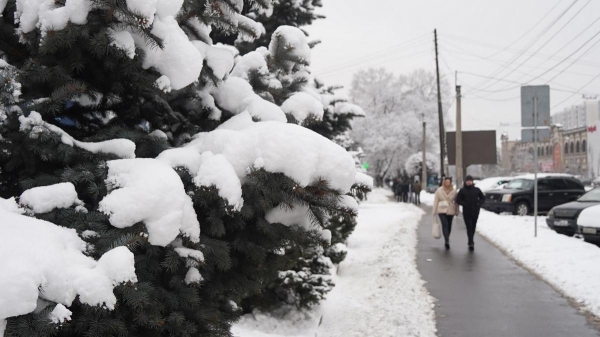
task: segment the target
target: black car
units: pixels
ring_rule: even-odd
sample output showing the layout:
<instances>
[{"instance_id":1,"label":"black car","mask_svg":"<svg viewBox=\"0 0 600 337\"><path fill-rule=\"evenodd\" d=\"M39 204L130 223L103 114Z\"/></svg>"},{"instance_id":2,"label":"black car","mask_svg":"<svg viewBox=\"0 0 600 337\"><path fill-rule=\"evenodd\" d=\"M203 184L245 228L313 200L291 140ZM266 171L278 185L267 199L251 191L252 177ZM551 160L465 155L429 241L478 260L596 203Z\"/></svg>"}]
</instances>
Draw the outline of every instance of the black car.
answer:
<instances>
[{"instance_id":1,"label":"black car","mask_svg":"<svg viewBox=\"0 0 600 337\"><path fill-rule=\"evenodd\" d=\"M509 212L518 215L524 216L533 212L534 198L534 179L532 175L515 178L502 189L493 190L486 193L486 200L483 206L484 209L497 213ZM544 175L538 176L538 213L546 213L555 206L576 200L585 193L584 187L580 181L570 176Z\"/></svg>"},{"instance_id":2,"label":"black car","mask_svg":"<svg viewBox=\"0 0 600 337\"><path fill-rule=\"evenodd\" d=\"M595 206L600 204L600 189L594 189L583 195L576 201L557 206L551 209L546 220L548 226L558 233L571 236L583 230L582 228L578 228L577 220L581 212L585 209L589 207Z\"/></svg>"}]
</instances>

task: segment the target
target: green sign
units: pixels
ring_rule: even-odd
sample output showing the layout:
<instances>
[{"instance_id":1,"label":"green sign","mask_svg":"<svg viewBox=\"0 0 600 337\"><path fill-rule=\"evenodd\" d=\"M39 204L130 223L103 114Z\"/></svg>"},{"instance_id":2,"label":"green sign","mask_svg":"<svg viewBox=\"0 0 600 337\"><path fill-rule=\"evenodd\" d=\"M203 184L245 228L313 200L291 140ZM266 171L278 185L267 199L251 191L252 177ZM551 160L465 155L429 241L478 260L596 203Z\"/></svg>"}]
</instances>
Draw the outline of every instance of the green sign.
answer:
<instances>
[{"instance_id":1,"label":"green sign","mask_svg":"<svg viewBox=\"0 0 600 337\"><path fill-rule=\"evenodd\" d=\"M365 170L368 170L370 166L366 161L365 163L362 164L364 165L362 165Z\"/></svg>"}]
</instances>

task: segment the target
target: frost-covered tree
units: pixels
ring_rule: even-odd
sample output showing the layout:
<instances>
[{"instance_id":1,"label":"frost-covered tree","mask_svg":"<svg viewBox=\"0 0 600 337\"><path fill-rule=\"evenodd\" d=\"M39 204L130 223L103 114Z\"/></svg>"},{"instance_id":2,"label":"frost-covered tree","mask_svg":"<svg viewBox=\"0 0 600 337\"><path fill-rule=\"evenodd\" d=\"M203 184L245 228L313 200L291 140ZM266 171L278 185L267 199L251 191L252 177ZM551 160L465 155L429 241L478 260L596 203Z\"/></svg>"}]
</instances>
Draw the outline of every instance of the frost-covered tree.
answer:
<instances>
[{"instance_id":1,"label":"frost-covered tree","mask_svg":"<svg viewBox=\"0 0 600 337\"><path fill-rule=\"evenodd\" d=\"M407 158L404 169L407 175L412 178L413 177L418 176L420 181L423 165L422 152L417 152ZM439 162L437 158L434 154L430 153L426 153L426 171L428 175L432 174L436 171L439 166Z\"/></svg>"},{"instance_id":2,"label":"frost-covered tree","mask_svg":"<svg viewBox=\"0 0 600 337\"><path fill-rule=\"evenodd\" d=\"M8 336L230 336L229 325L244 311L250 300L276 281L298 255L286 254L329 244L332 233L325 228L329 217L356 216L356 207L347 200L368 190L368 181L356 173L353 158L344 149L304 127L286 123L290 114L310 115L312 105L300 100L286 115L285 100L280 105L260 97L251 84L235 70L237 51L232 46L212 44L211 29L243 33L250 38L260 35L260 26L243 14L243 1L217 0L207 1L94 1L38 2L18 0L2 3L0 56L2 72L0 127L0 229L0 259L15 261L33 267L10 270L17 273L0 277L0 326ZM298 29L287 27L267 51L283 70L306 67L305 46ZM20 222L49 235L36 235L39 250L27 250L25 227L13 225ZM66 243L55 238L63 229L70 233ZM17 284L28 287L14 291Z\"/></svg>"},{"instance_id":3,"label":"frost-covered tree","mask_svg":"<svg viewBox=\"0 0 600 337\"><path fill-rule=\"evenodd\" d=\"M376 178L377 184L382 185L385 177L403 169L407 158L421 149L422 135L422 121L427 122L427 152L435 153L439 152L439 142L436 83L434 75L423 70L418 70L405 75L397 76L384 69L374 69L362 70L355 74L352 82L351 95L352 100L364 109L367 117L355 121L351 135L365 152L370 166L369 172Z\"/></svg>"}]
</instances>

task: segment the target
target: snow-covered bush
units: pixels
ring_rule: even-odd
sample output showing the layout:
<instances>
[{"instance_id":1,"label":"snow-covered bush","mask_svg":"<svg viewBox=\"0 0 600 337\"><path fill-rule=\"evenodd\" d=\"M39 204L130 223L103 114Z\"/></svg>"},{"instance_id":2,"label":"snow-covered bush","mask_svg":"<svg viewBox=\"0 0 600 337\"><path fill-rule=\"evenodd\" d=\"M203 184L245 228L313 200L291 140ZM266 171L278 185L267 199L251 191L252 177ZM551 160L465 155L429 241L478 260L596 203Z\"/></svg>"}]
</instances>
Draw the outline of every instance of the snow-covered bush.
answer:
<instances>
[{"instance_id":1,"label":"snow-covered bush","mask_svg":"<svg viewBox=\"0 0 600 337\"><path fill-rule=\"evenodd\" d=\"M74 258L95 274L95 281L104 296L90 301L84 271L71 270L78 287L64 288L68 298L40 295L37 307L32 307L32 292L12 293L10 287L0 289L0 298L28 304L19 311L3 313L0 324L6 323L6 336L230 336L229 324L254 305L250 300L281 279L280 271L293 270L301 257L324 256L320 254L297 255L328 244L332 235L325 228L330 217L356 217L356 211L341 201L369 190L357 176L352 156L330 140L302 126L285 123L289 119L320 119L319 95L298 95L309 81L310 47L300 29L279 26L270 47L255 51L270 65L266 75L268 90L257 90L252 76L243 75L263 72L252 67L258 56L247 65L232 46L212 42L211 29L242 34L247 41L260 35L264 29L243 13L244 1L216 0L148 1L130 0L114 2L90 1L44 2L32 7L32 1L19 0L3 3L4 31L10 31L0 51L7 77L1 89L0 136L0 198L17 197L27 212L19 218L43 223L48 233L68 230ZM317 302L325 292L294 292L299 303ZM17 261L18 250L0 250L0 261ZM36 247L56 243L50 234L29 242ZM309 278L315 289L327 288L325 279ZM0 229L10 228L9 217L0 217ZM256 1L253 5L268 10L269 1ZM49 286L40 282L27 284L29 289ZM31 267L34 276L45 272ZM231 303L246 304L241 309Z\"/></svg>"},{"instance_id":2,"label":"snow-covered bush","mask_svg":"<svg viewBox=\"0 0 600 337\"><path fill-rule=\"evenodd\" d=\"M408 176L412 177L417 176L421 177L422 170L423 152L418 152L413 154L406 159L405 167L405 171ZM436 170L439 166L439 160L434 154L430 153L426 153L426 170L429 175Z\"/></svg>"}]
</instances>

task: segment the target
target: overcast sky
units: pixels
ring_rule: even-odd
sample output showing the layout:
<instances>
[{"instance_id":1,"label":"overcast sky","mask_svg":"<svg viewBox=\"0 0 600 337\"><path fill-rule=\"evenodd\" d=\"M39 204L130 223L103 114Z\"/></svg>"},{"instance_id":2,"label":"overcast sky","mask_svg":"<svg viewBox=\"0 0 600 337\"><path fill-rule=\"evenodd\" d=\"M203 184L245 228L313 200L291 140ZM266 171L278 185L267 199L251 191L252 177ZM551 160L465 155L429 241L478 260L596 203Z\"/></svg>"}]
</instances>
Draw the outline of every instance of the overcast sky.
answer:
<instances>
[{"instance_id":1,"label":"overcast sky","mask_svg":"<svg viewBox=\"0 0 600 337\"><path fill-rule=\"evenodd\" d=\"M328 84L340 84L350 87L352 76L358 70L370 67L384 67L398 74L421 68L435 71L433 40L433 29L438 28L441 73L454 87L454 71L459 70L458 82L463 86L463 130L489 130L508 131L512 139L520 137L520 84L546 84L550 79L552 113L562 111L565 107L583 102L582 93L600 94L600 1L596 0L403 0L323 0L324 6L318 11L328 17L307 28L313 39L320 39L324 42L313 50L313 72ZM455 116L455 104L449 108ZM575 51L591 39L580 51ZM481 75L495 78L490 81Z\"/></svg>"}]
</instances>

